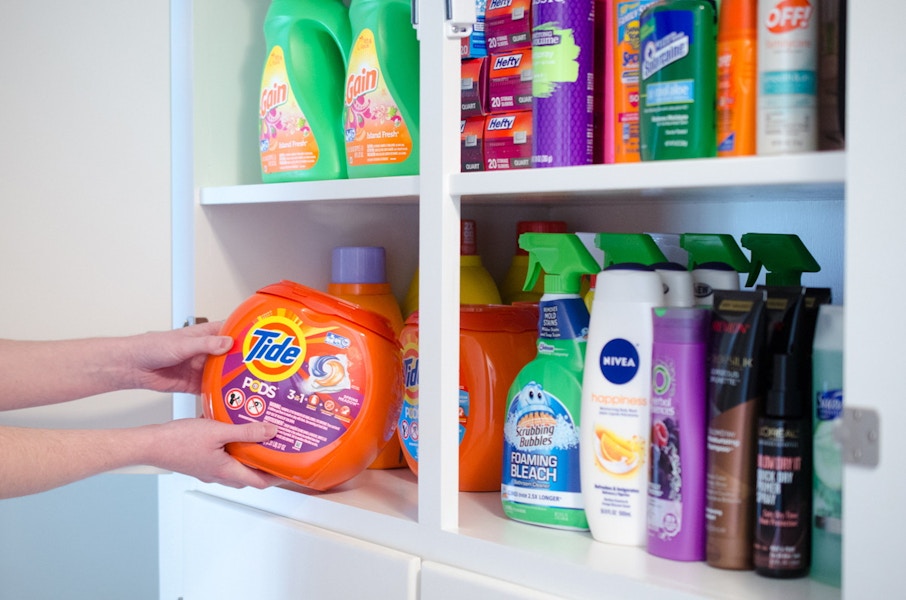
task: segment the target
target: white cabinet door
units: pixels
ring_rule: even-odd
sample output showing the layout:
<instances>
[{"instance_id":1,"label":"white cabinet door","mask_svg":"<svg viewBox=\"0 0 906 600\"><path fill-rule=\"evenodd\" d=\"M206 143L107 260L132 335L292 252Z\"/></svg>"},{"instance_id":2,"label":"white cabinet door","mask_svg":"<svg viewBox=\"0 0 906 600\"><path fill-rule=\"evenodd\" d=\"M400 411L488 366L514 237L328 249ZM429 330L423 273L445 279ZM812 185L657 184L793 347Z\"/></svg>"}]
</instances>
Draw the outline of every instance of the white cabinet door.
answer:
<instances>
[{"instance_id":1,"label":"white cabinet door","mask_svg":"<svg viewBox=\"0 0 906 600\"><path fill-rule=\"evenodd\" d=\"M548 594L493 578L438 563L425 561L422 565L420 592L420 600L445 600L449 598L467 598L471 600L556 600L560 597Z\"/></svg>"},{"instance_id":2,"label":"white cabinet door","mask_svg":"<svg viewBox=\"0 0 906 600\"><path fill-rule=\"evenodd\" d=\"M186 600L245 600L254 598L307 599L338 599L367 598L371 600L416 600L420 561L417 557L196 492L185 494L184 514L185 566L185 589L182 597Z\"/></svg>"}]
</instances>

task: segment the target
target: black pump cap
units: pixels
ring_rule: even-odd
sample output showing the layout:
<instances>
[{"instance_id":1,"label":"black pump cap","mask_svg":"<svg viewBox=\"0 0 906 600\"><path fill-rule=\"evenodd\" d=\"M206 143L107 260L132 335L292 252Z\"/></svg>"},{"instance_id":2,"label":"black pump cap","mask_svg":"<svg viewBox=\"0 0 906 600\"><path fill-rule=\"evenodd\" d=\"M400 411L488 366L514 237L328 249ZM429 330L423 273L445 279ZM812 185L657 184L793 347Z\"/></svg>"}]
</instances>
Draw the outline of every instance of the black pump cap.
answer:
<instances>
[{"instance_id":1,"label":"black pump cap","mask_svg":"<svg viewBox=\"0 0 906 600\"><path fill-rule=\"evenodd\" d=\"M775 354L773 362L773 382L767 397L765 409L766 415L773 418L798 418L803 416L803 400L802 393L799 387L799 370L797 357L792 354Z\"/></svg>"}]
</instances>

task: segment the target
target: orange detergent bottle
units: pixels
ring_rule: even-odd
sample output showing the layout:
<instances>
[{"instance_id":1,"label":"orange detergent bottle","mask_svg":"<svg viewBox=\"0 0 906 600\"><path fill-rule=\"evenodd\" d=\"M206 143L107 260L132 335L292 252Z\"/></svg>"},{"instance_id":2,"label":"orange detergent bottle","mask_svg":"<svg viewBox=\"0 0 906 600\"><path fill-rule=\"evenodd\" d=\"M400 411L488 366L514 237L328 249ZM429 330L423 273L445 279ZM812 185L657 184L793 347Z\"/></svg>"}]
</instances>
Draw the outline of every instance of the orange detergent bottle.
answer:
<instances>
[{"instance_id":1,"label":"orange detergent bottle","mask_svg":"<svg viewBox=\"0 0 906 600\"><path fill-rule=\"evenodd\" d=\"M538 320L538 304L523 303L515 305L461 305L460 310L459 476L459 491L487 492L500 490L504 431L508 388L522 367L535 357ZM408 465L418 475L418 311L407 319L401 335L405 381L404 403L399 422L398 432Z\"/></svg>"},{"instance_id":2,"label":"orange detergent bottle","mask_svg":"<svg viewBox=\"0 0 906 600\"><path fill-rule=\"evenodd\" d=\"M334 248L332 252L332 262L331 281L328 286L328 293L373 311L387 318L395 335L398 336L403 326L403 320L399 304L386 277L386 250L379 246L343 246ZM374 462L368 467L374 469L387 469L406 467L406 462L397 435L393 435Z\"/></svg>"},{"instance_id":3,"label":"orange detergent bottle","mask_svg":"<svg viewBox=\"0 0 906 600\"><path fill-rule=\"evenodd\" d=\"M278 436L263 443L228 443L227 451L243 463L316 490L326 490L347 481L368 467L393 435L401 406L403 385L400 348L389 322L375 312L287 280L264 287L240 305L227 319L221 332L234 338L234 345L225 355L209 357L205 365L202 387L204 416L229 423L270 422L278 425Z\"/></svg>"}]
</instances>

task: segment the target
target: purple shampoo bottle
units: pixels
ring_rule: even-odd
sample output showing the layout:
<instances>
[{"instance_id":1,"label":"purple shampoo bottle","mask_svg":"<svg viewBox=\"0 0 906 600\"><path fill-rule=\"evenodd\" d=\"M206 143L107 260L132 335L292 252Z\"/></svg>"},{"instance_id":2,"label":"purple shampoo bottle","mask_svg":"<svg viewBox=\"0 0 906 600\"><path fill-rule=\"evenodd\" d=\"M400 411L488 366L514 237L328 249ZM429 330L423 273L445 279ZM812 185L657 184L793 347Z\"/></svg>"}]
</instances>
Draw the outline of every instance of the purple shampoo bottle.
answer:
<instances>
[{"instance_id":1,"label":"purple shampoo bottle","mask_svg":"<svg viewBox=\"0 0 906 600\"><path fill-rule=\"evenodd\" d=\"M532 167L552 167L591 164L593 160L594 129L593 125L594 93L594 5L594 0L560 0L556 2L533 0L532 4L534 28L532 33L533 97Z\"/></svg>"},{"instance_id":2,"label":"purple shampoo bottle","mask_svg":"<svg viewBox=\"0 0 906 600\"><path fill-rule=\"evenodd\" d=\"M707 344L711 312L705 308L654 308L653 313L653 335L650 456L649 465L647 551L653 555L679 561L700 561L705 559L705 521L707 405L706 375Z\"/></svg>"}]
</instances>

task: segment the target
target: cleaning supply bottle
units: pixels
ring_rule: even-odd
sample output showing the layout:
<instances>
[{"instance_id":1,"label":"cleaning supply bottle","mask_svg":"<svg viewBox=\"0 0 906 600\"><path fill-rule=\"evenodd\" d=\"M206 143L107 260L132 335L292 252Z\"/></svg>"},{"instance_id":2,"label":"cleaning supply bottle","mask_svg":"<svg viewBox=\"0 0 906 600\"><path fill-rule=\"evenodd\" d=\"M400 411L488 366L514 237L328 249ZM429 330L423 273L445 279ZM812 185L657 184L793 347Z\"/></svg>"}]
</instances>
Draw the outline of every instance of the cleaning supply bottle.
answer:
<instances>
[{"instance_id":1,"label":"cleaning supply bottle","mask_svg":"<svg viewBox=\"0 0 906 600\"><path fill-rule=\"evenodd\" d=\"M533 105L532 168L591 164L593 159L594 124L594 0L564 0L557 2L533 2L532 60L533 64Z\"/></svg>"},{"instance_id":2,"label":"cleaning supply bottle","mask_svg":"<svg viewBox=\"0 0 906 600\"><path fill-rule=\"evenodd\" d=\"M810 560L811 466L810 426L804 400L804 395L798 384L799 367L795 354L774 354L773 383L765 403L765 415L759 418L756 464L756 501L753 554L756 573L767 577L784 578L802 577L808 572Z\"/></svg>"},{"instance_id":3,"label":"cleaning supply bottle","mask_svg":"<svg viewBox=\"0 0 906 600\"><path fill-rule=\"evenodd\" d=\"M354 43L350 49L345 91L345 133L346 161L350 178L417 174L419 169L419 47L415 29L411 26L411 8L409 0L352 0L348 11Z\"/></svg>"},{"instance_id":4,"label":"cleaning supply bottle","mask_svg":"<svg viewBox=\"0 0 906 600\"><path fill-rule=\"evenodd\" d=\"M692 273L695 289L696 304L703 306L712 306L714 290L740 290L739 273L749 273L750 264L733 237L727 234L685 233L680 236L680 244L688 253L689 260L688 267Z\"/></svg>"},{"instance_id":5,"label":"cleaning supply bottle","mask_svg":"<svg viewBox=\"0 0 906 600\"><path fill-rule=\"evenodd\" d=\"M811 577L825 584L840 587L842 565L842 505L843 465L842 450L837 433L843 425L844 391L843 373L844 307L839 305L822 304L819 309L812 352L813 470L812 538Z\"/></svg>"},{"instance_id":6,"label":"cleaning supply bottle","mask_svg":"<svg viewBox=\"0 0 906 600\"><path fill-rule=\"evenodd\" d=\"M603 265L605 268L619 263L636 263L651 267L660 276L663 287L663 306L688 307L693 306L693 294L694 288L692 276L684 266L668 260L650 233L608 233L597 235L595 239L598 246L604 253ZM600 281L596 281L596 286L600 285Z\"/></svg>"},{"instance_id":7,"label":"cleaning supply bottle","mask_svg":"<svg viewBox=\"0 0 906 600\"><path fill-rule=\"evenodd\" d=\"M347 54L351 38L347 9L341 0L272 0L265 19L264 30L267 47L267 57L263 71L259 101L259 144L262 178L264 182L300 181L345 178L347 173L343 147L342 126L342 100L344 93Z\"/></svg>"},{"instance_id":8,"label":"cleaning supply bottle","mask_svg":"<svg viewBox=\"0 0 906 600\"><path fill-rule=\"evenodd\" d=\"M816 150L818 145L817 68L819 19L816 0L758 0L758 47L757 154L772 155Z\"/></svg>"},{"instance_id":9,"label":"cleaning supply bottle","mask_svg":"<svg viewBox=\"0 0 906 600\"><path fill-rule=\"evenodd\" d=\"M720 157L752 155L756 153L756 114L758 69L757 64L758 47L757 40L758 18L758 0L724 0L719 11L717 43L717 152Z\"/></svg>"},{"instance_id":10,"label":"cleaning supply bottle","mask_svg":"<svg viewBox=\"0 0 906 600\"><path fill-rule=\"evenodd\" d=\"M599 266L574 234L525 233L519 238L520 247L529 252L529 270L525 287L531 290L543 267L545 292L539 304L537 356L519 372L509 389L504 432L502 502L504 513L514 520L561 529L588 530L588 524L583 507L579 462L580 405L582 390L582 376L590 317L579 293L582 275L596 272Z\"/></svg>"},{"instance_id":11,"label":"cleaning supply bottle","mask_svg":"<svg viewBox=\"0 0 906 600\"><path fill-rule=\"evenodd\" d=\"M335 247L332 252L332 276L327 290L329 294L347 300L381 315L387 319L395 335L399 335L403 326L401 310L386 278L386 253L384 247L368 246L360 247L351 246L347 247ZM369 468L378 469L400 468L407 465L397 435L393 435L387 444Z\"/></svg>"},{"instance_id":12,"label":"cleaning supply bottle","mask_svg":"<svg viewBox=\"0 0 906 600\"><path fill-rule=\"evenodd\" d=\"M477 232L477 225L474 220L464 219L460 223L460 304L501 304L502 300L495 281L484 265L482 258L478 251ZM418 289L419 283L418 270L411 281L402 305L403 314L406 318L418 309Z\"/></svg>"},{"instance_id":13,"label":"cleaning supply bottle","mask_svg":"<svg viewBox=\"0 0 906 600\"><path fill-rule=\"evenodd\" d=\"M596 243L604 252L606 268L598 274L589 328L588 343L582 380L580 441L583 502L591 534L597 540L614 544L644 546L647 538L648 443L650 432L651 366L653 337L652 328L652 308L665 304L662 278L646 263L654 249L661 253L649 235L601 234L597 236Z\"/></svg>"},{"instance_id":14,"label":"cleaning supply bottle","mask_svg":"<svg viewBox=\"0 0 906 600\"><path fill-rule=\"evenodd\" d=\"M648 470L647 551L653 555L679 561L700 561L705 559L705 520L707 409L706 378L707 352L710 323L710 309L700 308L654 308L653 314L652 381L651 406L650 465Z\"/></svg>"},{"instance_id":15,"label":"cleaning supply bottle","mask_svg":"<svg viewBox=\"0 0 906 600\"><path fill-rule=\"evenodd\" d=\"M499 288L503 303L510 304L517 302L538 302L543 294L543 278L539 277L534 288L530 290L523 290L524 283L528 272L528 253L520 247L518 241L522 234L527 232L548 233L566 233L567 229L566 223L562 221L521 221L517 223L516 250L504 279Z\"/></svg>"},{"instance_id":16,"label":"cleaning supply bottle","mask_svg":"<svg viewBox=\"0 0 906 600\"><path fill-rule=\"evenodd\" d=\"M716 133L715 118L716 84L715 78L717 17L714 3L709 0L673 0L649 5L642 13L640 25L640 85L639 102L640 124L640 154L643 161L654 160L711 157L716 155Z\"/></svg>"},{"instance_id":17,"label":"cleaning supply bottle","mask_svg":"<svg viewBox=\"0 0 906 600\"><path fill-rule=\"evenodd\" d=\"M741 238L741 245L750 250L751 256L749 274L745 287L752 287L756 283L762 267L766 268L765 284L769 286L800 286L802 272L820 272L820 266L799 237L795 234L757 233L746 233Z\"/></svg>"}]
</instances>

